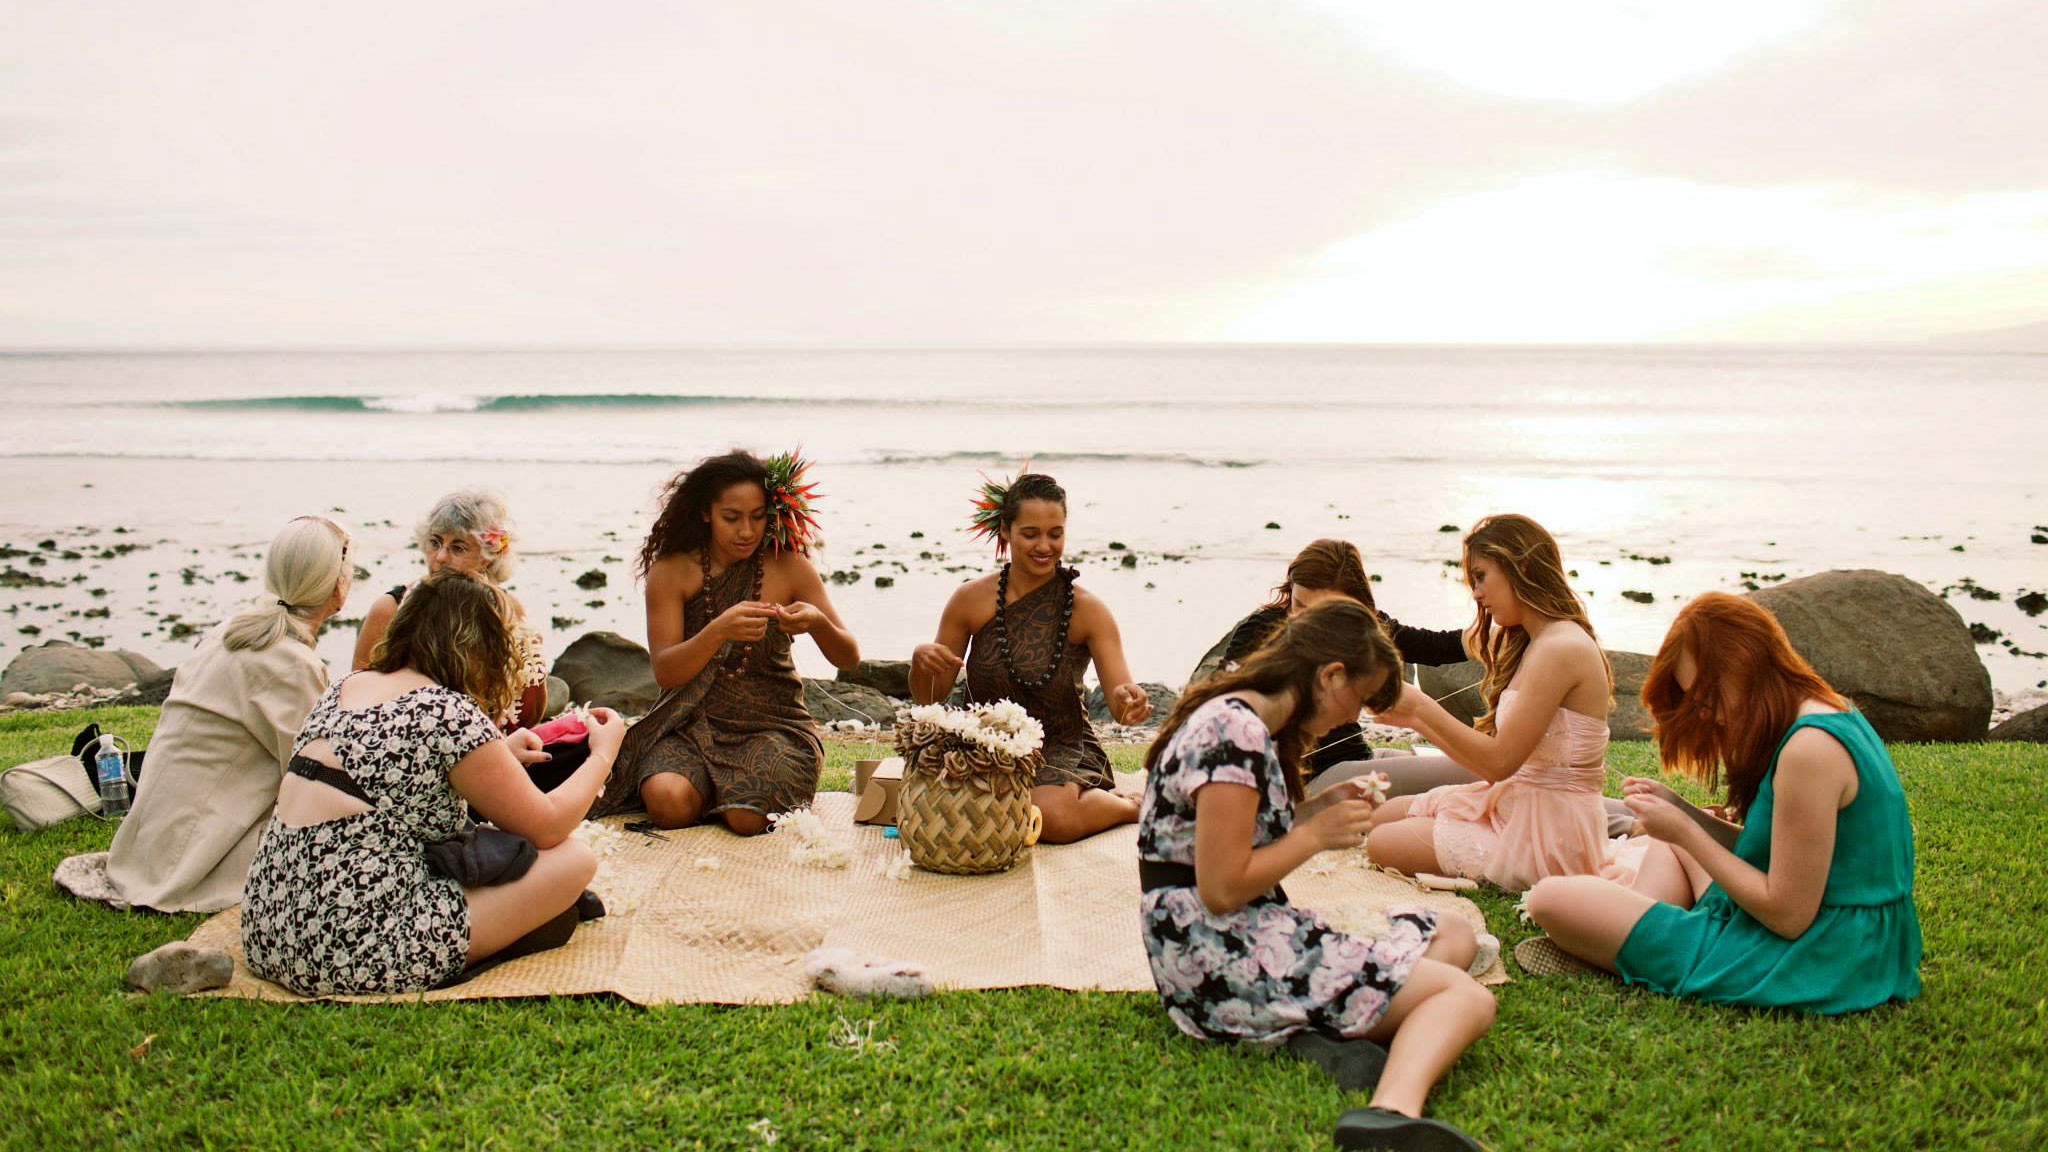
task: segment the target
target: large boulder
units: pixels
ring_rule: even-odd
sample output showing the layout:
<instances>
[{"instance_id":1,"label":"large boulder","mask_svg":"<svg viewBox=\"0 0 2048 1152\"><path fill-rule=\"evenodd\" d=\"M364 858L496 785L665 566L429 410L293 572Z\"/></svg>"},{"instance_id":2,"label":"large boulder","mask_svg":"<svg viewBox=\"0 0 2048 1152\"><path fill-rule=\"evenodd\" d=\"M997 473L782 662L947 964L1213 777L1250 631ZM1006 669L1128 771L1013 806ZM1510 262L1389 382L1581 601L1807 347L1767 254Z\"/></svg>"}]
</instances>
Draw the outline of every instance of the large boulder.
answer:
<instances>
[{"instance_id":1,"label":"large boulder","mask_svg":"<svg viewBox=\"0 0 2048 1152\"><path fill-rule=\"evenodd\" d=\"M1183 686L1182 691L1222 670L1230 643L1237 631L1243 624L1264 609L1260 609L1230 626L1222 635L1201 657Z\"/></svg>"},{"instance_id":2,"label":"large boulder","mask_svg":"<svg viewBox=\"0 0 2048 1152\"><path fill-rule=\"evenodd\" d=\"M815 721L822 725L850 720L861 723L873 723L886 727L892 725L896 711L906 704L864 684L806 678L804 682L806 706Z\"/></svg>"},{"instance_id":3,"label":"large boulder","mask_svg":"<svg viewBox=\"0 0 2048 1152\"><path fill-rule=\"evenodd\" d=\"M1794 646L1834 688L1852 700L1886 741L1973 741L1985 738L1993 702L1991 681L1961 616L1939 596L1904 576L1873 570L1835 570L1786 582L1746 594L1775 615Z\"/></svg>"},{"instance_id":4,"label":"large boulder","mask_svg":"<svg viewBox=\"0 0 2048 1152\"><path fill-rule=\"evenodd\" d=\"M566 683L570 700L609 707L629 716L644 715L662 694L652 674L651 657L646 648L614 632L598 631L585 634L569 645L556 662L551 673Z\"/></svg>"},{"instance_id":5,"label":"large boulder","mask_svg":"<svg viewBox=\"0 0 2048 1152\"><path fill-rule=\"evenodd\" d=\"M126 704L150 706L160 706L166 702L174 683L175 669L163 669L139 679L132 690L122 698L121 703Z\"/></svg>"},{"instance_id":6,"label":"large boulder","mask_svg":"<svg viewBox=\"0 0 2048 1152\"><path fill-rule=\"evenodd\" d=\"M2048 743L2048 705L2043 705L2014 716L1989 732L1987 739L1994 741L2015 741L2041 743Z\"/></svg>"},{"instance_id":7,"label":"large boulder","mask_svg":"<svg viewBox=\"0 0 2048 1152\"><path fill-rule=\"evenodd\" d=\"M35 695L70 692L80 685L95 689L122 689L161 673L162 669L145 657L133 652L100 650L76 646L61 640L53 640L21 652L0 675L0 697L17 692Z\"/></svg>"},{"instance_id":8,"label":"large boulder","mask_svg":"<svg viewBox=\"0 0 2048 1152\"><path fill-rule=\"evenodd\" d=\"M1155 726L1162 722L1178 702L1179 694L1165 685L1141 682L1138 686L1145 690L1152 704L1152 713L1143 726ZM1099 685L1088 689L1085 699L1086 708L1092 720L1098 723L1110 723L1111 719L1105 695Z\"/></svg>"},{"instance_id":9,"label":"large boulder","mask_svg":"<svg viewBox=\"0 0 2048 1152\"><path fill-rule=\"evenodd\" d=\"M1641 699L1641 693L1653 657L1645 654L1610 650L1607 654L1613 674L1613 705L1609 717L1610 740L1646 740L1651 738L1653 721Z\"/></svg>"},{"instance_id":10,"label":"large boulder","mask_svg":"<svg viewBox=\"0 0 2048 1152\"><path fill-rule=\"evenodd\" d=\"M1479 686L1484 677L1484 667L1479 661L1465 661L1454 665L1414 665L1418 687L1442 704L1445 709L1464 724L1470 725L1486 710Z\"/></svg>"},{"instance_id":11,"label":"large boulder","mask_svg":"<svg viewBox=\"0 0 2048 1152\"><path fill-rule=\"evenodd\" d=\"M1610 738L1614 740L1643 740L1650 738L1651 720L1639 699L1651 660L1649 655L1619 651L1607 651L1614 678L1614 702L1609 716ZM1484 711L1485 703L1479 687L1484 677L1484 666L1476 660L1437 666L1415 665L1418 686L1441 703L1454 716L1468 726Z\"/></svg>"},{"instance_id":12,"label":"large boulder","mask_svg":"<svg viewBox=\"0 0 2048 1152\"><path fill-rule=\"evenodd\" d=\"M911 698L910 677L910 665L908 661L877 661L861 660L855 668L838 670L836 678L839 682L868 687L884 695L901 699Z\"/></svg>"}]
</instances>

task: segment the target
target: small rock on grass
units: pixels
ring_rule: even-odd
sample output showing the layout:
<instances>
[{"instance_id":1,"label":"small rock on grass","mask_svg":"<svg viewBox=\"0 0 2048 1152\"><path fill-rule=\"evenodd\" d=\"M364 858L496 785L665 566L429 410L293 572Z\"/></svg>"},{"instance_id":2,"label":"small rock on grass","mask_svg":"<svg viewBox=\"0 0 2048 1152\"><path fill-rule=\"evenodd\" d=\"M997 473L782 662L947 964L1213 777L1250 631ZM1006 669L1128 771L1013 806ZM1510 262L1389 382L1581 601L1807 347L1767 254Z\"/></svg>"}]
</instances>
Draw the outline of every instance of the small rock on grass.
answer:
<instances>
[{"instance_id":1,"label":"small rock on grass","mask_svg":"<svg viewBox=\"0 0 2048 1152\"><path fill-rule=\"evenodd\" d=\"M154 993L159 990L184 995L224 986L232 979L234 968L233 957L222 951L198 948L183 940L161 946L131 962L126 975L126 983L137 990Z\"/></svg>"}]
</instances>

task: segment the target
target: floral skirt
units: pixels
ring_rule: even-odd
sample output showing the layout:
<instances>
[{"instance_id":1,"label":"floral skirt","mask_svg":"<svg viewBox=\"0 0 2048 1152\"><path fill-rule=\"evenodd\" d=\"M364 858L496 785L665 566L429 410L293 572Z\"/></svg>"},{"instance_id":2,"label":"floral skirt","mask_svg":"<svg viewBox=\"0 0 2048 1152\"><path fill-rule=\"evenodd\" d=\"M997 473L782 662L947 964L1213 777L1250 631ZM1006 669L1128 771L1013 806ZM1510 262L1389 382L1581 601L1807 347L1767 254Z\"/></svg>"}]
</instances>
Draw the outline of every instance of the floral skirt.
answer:
<instances>
[{"instance_id":1,"label":"floral skirt","mask_svg":"<svg viewBox=\"0 0 2048 1152\"><path fill-rule=\"evenodd\" d=\"M374 809L322 823L295 827L271 819L249 868L241 917L243 948L250 971L304 995L408 993L436 987L465 968L471 939L467 895L454 880L428 872L420 842L383 811Z\"/></svg>"},{"instance_id":2,"label":"floral skirt","mask_svg":"<svg viewBox=\"0 0 2048 1152\"><path fill-rule=\"evenodd\" d=\"M1276 1045L1302 1029L1348 1039L1372 1030L1436 933L1436 911L1419 906L1388 911L1389 931L1375 938L1350 935L1327 926L1311 912L1275 901L1260 900L1222 916L1210 914L1194 888L1172 887L1146 892L1141 907L1148 961L1169 1016L1184 1033L1197 1038Z\"/></svg>"}]
</instances>

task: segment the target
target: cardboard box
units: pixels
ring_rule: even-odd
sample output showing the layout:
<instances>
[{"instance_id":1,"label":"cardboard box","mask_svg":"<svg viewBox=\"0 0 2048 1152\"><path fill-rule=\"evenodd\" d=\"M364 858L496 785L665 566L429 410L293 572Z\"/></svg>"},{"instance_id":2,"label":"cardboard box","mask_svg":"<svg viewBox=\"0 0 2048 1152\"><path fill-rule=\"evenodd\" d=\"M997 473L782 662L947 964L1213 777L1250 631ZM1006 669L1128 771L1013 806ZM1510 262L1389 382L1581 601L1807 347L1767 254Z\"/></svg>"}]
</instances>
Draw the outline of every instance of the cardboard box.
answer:
<instances>
[{"instance_id":1,"label":"cardboard box","mask_svg":"<svg viewBox=\"0 0 2048 1152\"><path fill-rule=\"evenodd\" d=\"M856 800L855 823L894 826L897 822L898 793L903 781L904 761L899 756L878 760L858 760L854 772L854 791Z\"/></svg>"}]
</instances>

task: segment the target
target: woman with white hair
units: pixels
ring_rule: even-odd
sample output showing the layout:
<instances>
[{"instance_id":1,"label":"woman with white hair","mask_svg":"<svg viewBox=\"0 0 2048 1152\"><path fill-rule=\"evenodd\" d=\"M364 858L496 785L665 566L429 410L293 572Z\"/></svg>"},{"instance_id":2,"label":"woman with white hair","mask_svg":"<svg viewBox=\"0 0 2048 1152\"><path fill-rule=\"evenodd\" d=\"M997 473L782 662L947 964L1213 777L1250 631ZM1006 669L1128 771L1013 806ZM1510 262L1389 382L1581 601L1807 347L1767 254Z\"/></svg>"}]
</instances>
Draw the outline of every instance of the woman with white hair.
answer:
<instances>
[{"instance_id":1,"label":"woman with white hair","mask_svg":"<svg viewBox=\"0 0 2048 1152\"><path fill-rule=\"evenodd\" d=\"M180 664L148 747L147 771L140 776L131 810L118 827L105 865L110 894L117 902L165 911L208 913L240 903L250 862L275 802L297 732L328 686L328 670L313 648L323 622L340 610L350 590L349 536L323 517L302 517L287 524L271 543L265 567L263 599L207 635L194 653Z\"/></svg>"},{"instance_id":2,"label":"woman with white hair","mask_svg":"<svg viewBox=\"0 0 2048 1152\"><path fill-rule=\"evenodd\" d=\"M426 564L426 575L447 569L484 576L501 586L514 570L513 526L503 500L495 494L484 490L463 490L442 497L415 527L415 542ZM410 585L397 585L377 598L361 625L352 661L354 671L369 667L376 643L384 636ZM540 721L545 708L545 674L535 683L527 683L513 716L496 718L508 732ZM539 744L534 741L530 750L521 742L522 762L538 758ZM525 606L508 592L508 598L522 621L525 617ZM538 637L527 629L528 643L537 645Z\"/></svg>"}]
</instances>

